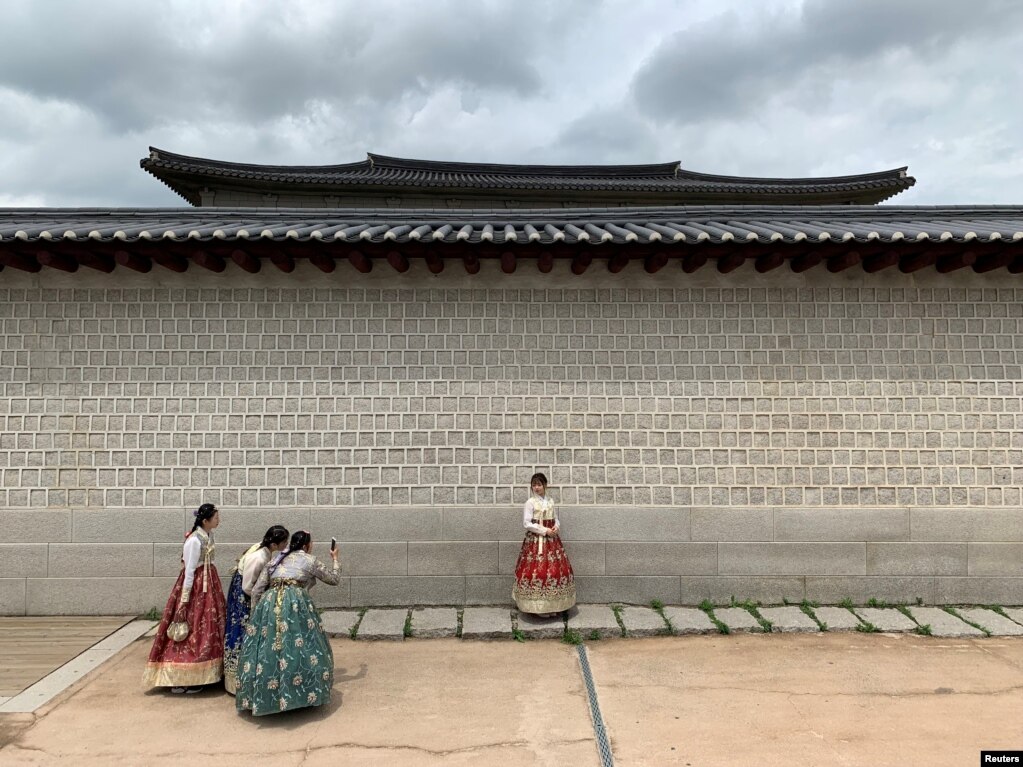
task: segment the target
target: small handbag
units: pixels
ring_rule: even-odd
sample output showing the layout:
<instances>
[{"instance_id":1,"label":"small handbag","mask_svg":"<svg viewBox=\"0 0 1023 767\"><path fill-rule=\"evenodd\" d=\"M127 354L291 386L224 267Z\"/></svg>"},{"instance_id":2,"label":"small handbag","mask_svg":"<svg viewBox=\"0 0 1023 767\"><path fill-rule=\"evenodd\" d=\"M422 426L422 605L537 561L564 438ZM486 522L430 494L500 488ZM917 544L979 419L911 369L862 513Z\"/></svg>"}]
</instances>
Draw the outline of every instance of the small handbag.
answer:
<instances>
[{"instance_id":1,"label":"small handbag","mask_svg":"<svg viewBox=\"0 0 1023 767\"><path fill-rule=\"evenodd\" d=\"M189 627L188 623L184 621L172 622L167 626L167 635L173 642L181 642L188 638L189 632Z\"/></svg>"}]
</instances>

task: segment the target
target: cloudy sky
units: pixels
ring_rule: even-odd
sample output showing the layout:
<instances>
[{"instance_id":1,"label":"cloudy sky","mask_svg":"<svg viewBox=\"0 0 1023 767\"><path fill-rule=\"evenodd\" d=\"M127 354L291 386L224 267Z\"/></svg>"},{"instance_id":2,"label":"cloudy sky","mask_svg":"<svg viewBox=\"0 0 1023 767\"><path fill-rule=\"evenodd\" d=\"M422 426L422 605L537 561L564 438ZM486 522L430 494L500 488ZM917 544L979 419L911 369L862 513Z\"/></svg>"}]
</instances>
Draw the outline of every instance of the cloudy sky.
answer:
<instances>
[{"instance_id":1,"label":"cloudy sky","mask_svg":"<svg viewBox=\"0 0 1023 767\"><path fill-rule=\"evenodd\" d=\"M329 164L362 160L367 151L404 157L506 163L648 163L678 160L691 171L760 176L842 175L908 165L919 184L893 201L904 204L1023 203L1023 3L1016 0L533 0L290 0L286 4L260 1L4 0L3 44L0 48L0 206L158 206L184 203L137 166L150 145L185 154L250 163Z\"/></svg>"}]
</instances>

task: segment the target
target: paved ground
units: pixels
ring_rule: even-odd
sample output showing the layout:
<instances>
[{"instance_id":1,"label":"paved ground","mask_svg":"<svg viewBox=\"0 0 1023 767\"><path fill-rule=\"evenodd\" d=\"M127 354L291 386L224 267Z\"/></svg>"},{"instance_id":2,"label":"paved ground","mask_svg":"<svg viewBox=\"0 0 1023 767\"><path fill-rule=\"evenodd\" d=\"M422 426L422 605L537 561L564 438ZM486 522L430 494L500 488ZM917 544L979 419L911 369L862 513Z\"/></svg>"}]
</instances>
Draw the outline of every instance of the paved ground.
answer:
<instances>
[{"instance_id":1,"label":"paved ground","mask_svg":"<svg viewBox=\"0 0 1023 767\"><path fill-rule=\"evenodd\" d=\"M347 765L600 765L576 648L555 640L474 642L447 638L365 643L340 637L333 641L336 658L336 690L331 706L258 719L236 714L230 696L212 691L188 697L140 690L139 682L149 643L144 639L132 643L94 673L33 714L0 714L0 763L7 766L64 763L80 765L204 764ZM957 765L978 763L980 748L1023 748L1023 638L946 639L909 634L889 635L849 632L831 634L765 633L597 640L585 645L617 765L880 765L903 764Z\"/></svg>"}]
</instances>

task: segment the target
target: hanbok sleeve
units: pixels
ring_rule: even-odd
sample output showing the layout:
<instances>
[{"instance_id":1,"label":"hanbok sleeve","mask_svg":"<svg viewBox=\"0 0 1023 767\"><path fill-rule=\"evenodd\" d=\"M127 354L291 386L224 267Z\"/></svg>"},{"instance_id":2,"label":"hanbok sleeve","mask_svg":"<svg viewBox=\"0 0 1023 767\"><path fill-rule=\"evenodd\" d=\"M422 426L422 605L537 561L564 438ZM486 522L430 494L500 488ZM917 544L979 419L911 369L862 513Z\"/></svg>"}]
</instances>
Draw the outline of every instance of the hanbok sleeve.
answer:
<instances>
[{"instance_id":1,"label":"hanbok sleeve","mask_svg":"<svg viewBox=\"0 0 1023 767\"><path fill-rule=\"evenodd\" d=\"M267 564L267 558L262 555L263 548L246 556L241 566L242 580L242 589L245 594L252 596L254 587L258 579L260 574Z\"/></svg>"},{"instance_id":2,"label":"hanbok sleeve","mask_svg":"<svg viewBox=\"0 0 1023 767\"><path fill-rule=\"evenodd\" d=\"M194 582L195 571L198 567L201 548L201 543L198 537L193 534L184 542L183 552L184 574L185 574L180 601L183 604L189 602L191 589Z\"/></svg>"},{"instance_id":3,"label":"hanbok sleeve","mask_svg":"<svg viewBox=\"0 0 1023 767\"><path fill-rule=\"evenodd\" d=\"M339 585L341 578L341 570L339 562L333 562L331 567L328 568L325 564L318 559L312 559L312 567L311 574L314 578L330 585Z\"/></svg>"},{"instance_id":4,"label":"hanbok sleeve","mask_svg":"<svg viewBox=\"0 0 1023 767\"><path fill-rule=\"evenodd\" d=\"M523 526L525 530L540 534L544 534L544 528L542 524L533 523L533 506L532 499L528 499L523 508Z\"/></svg>"},{"instance_id":5,"label":"hanbok sleeve","mask_svg":"<svg viewBox=\"0 0 1023 767\"><path fill-rule=\"evenodd\" d=\"M558 512L558 507L556 504L553 511L554 517L554 532L559 535L560 532L560 520Z\"/></svg>"},{"instance_id":6,"label":"hanbok sleeve","mask_svg":"<svg viewBox=\"0 0 1023 767\"><path fill-rule=\"evenodd\" d=\"M260 569L260 571L252 588L251 597L251 605L253 609L269 586L270 572L269 562Z\"/></svg>"}]
</instances>

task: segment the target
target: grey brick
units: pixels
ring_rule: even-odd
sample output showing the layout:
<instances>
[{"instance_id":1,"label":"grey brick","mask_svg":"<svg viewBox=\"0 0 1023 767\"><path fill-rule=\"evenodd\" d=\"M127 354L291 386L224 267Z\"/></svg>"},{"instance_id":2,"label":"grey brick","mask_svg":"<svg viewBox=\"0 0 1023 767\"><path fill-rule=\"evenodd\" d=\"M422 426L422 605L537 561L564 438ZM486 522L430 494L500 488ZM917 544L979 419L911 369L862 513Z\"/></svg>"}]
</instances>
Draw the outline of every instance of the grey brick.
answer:
<instances>
[{"instance_id":1,"label":"grey brick","mask_svg":"<svg viewBox=\"0 0 1023 767\"><path fill-rule=\"evenodd\" d=\"M339 544L339 560L345 573L354 576L389 575L408 575L408 543L404 541L397 542L348 542Z\"/></svg>"},{"instance_id":2,"label":"grey brick","mask_svg":"<svg viewBox=\"0 0 1023 767\"><path fill-rule=\"evenodd\" d=\"M354 508L347 511L343 523L343 541L432 541L443 540L443 527L442 512L440 508L395 509L377 507L373 508Z\"/></svg>"},{"instance_id":3,"label":"grey brick","mask_svg":"<svg viewBox=\"0 0 1023 767\"><path fill-rule=\"evenodd\" d=\"M86 573L91 577L131 577L152 576L154 572L154 544L52 544L49 548L48 572L55 576L67 576Z\"/></svg>"},{"instance_id":4,"label":"grey brick","mask_svg":"<svg viewBox=\"0 0 1023 767\"><path fill-rule=\"evenodd\" d=\"M174 583L174 578L140 577L92 578L49 578L43 579L28 579L26 601L28 615L136 615L146 612L151 608L163 609Z\"/></svg>"},{"instance_id":5,"label":"grey brick","mask_svg":"<svg viewBox=\"0 0 1023 767\"><path fill-rule=\"evenodd\" d=\"M221 503L221 522L214 534L217 544L226 543L246 543L250 545L261 541L268 528L276 524L284 525L291 533L304 529L308 531L310 524L309 509L232 509ZM192 522L190 520L184 532L191 529ZM319 542L314 537L314 546Z\"/></svg>"},{"instance_id":6,"label":"grey brick","mask_svg":"<svg viewBox=\"0 0 1023 767\"><path fill-rule=\"evenodd\" d=\"M915 508L911 510L912 541L999 542L1023 542L1023 524L1020 509L981 508L969 509Z\"/></svg>"},{"instance_id":7,"label":"grey brick","mask_svg":"<svg viewBox=\"0 0 1023 767\"><path fill-rule=\"evenodd\" d=\"M460 576L416 576L400 577L369 576L365 577L352 577L351 582L351 606L451 605L463 604L465 600L465 578Z\"/></svg>"},{"instance_id":8,"label":"grey brick","mask_svg":"<svg viewBox=\"0 0 1023 767\"><path fill-rule=\"evenodd\" d=\"M698 575L715 574L717 570L717 543L670 543L648 542L623 542L611 541L606 544L606 570L608 575Z\"/></svg>"},{"instance_id":9,"label":"grey brick","mask_svg":"<svg viewBox=\"0 0 1023 767\"><path fill-rule=\"evenodd\" d=\"M51 509L53 510L0 510L0 529L4 530L5 540L26 543L64 543L72 541L72 513L68 510Z\"/></svg>"},{"instance_id":10,"label":"grey brick","mask_svg":"<svg viewBox=\"0 0 1023 767\"><path fill-rule=\"evenodd\" d=\"M567 625L569 630L577 631L584 640L589 639L592 633L596 631L598 638L622 637L622 632L612 609L607 605L580 604L575 606L568 611Z\"/></svg>"},{"instance_id":11,"label":"grey brick","mask_svg":"<svg viewBox=\"0 0 1023 767\"><path fill-rule=\"evenodd\" d=\"M931 635L941 637L976 637L985 636L983 632L939 608L911 606L907 608L919 626L928 625L931 631Z\"/></svg>"},{"instance_id":12,"label":"grey brick","mask_svg":"<svg viewBox=\"0 0 1023 767\"><path fill-rule=\"evenodd\" d=\"M858 607L854 610L862 620L872 625L877 629L884 632L903 632L916 630L916 623L894 608L880 608Z\"/></svg>"},{"instance_id":13,"label":"grey brick","mask_svg":"<svg viewBox=\"0 0 1023 767\"><path fill-rule=\"evenodd\" d=\"M666 606L663 610L665 616L671 625L673 633L677 635L698 634L717 633L718 629L703 610L693 608Z\"/></svg>"},{"instance_id":14,"label":"grey brick","mask_svg":"<svg viewBox=\"0 0 1023 767\"><path fill-rule=\"evenodd\" d=\"M617 602L636 604L649 604L654 598L664 603L678 603L680 598L680 580L678 576L580 576L575 579L578 601L588 603Z\"/></svg>"},{"instance_id":15,"label":"grey brick","mask_svg":"<svg viewBox=\"0 0 1023 767\"><path fill-rule=\"evenodd\" d=\"M498 576L465 576L465 605L512 605L512 593L514 578L506 575Z\"/></svg>"},{"instance_id":16,"label":"grey brick","mask_svg":"<svg viewBox=\"0 0 1023 767\"><path fill-rule=\"evenodd\" d=\"M775 538L779 541L896 541L909 540L909 510L904 508L884 509L849 508L845 509L775 509Z\"/></svg>"},{"instance_id":17,"label":"grey brick","mask_svg":"<svg viewBox=\"0 0 1023 767\"><path fill-rule=\"evenodd\" d=\"M482 508L476 507L466 508L452 507L442 509L443 531L443 539L453 541L484 541L521 539L524 533L521 506L513 509L503 508Z\"/></svg>"},{"instance_id":18,"label":"grey brick","mask_svg":"<svg viewBox=\"0 0 1023 767\"><path fill-rule=\"evenodd\" d=\"M567 541L587 540L654 541L690 541L690 516L688 508L653 508L631 507L626 514L618 507L563 507L559 511L562 527L562 537Z\"/></svg>"},{"instance_id":19,"label":"grey brick","mask_svg":"<svg viewBox=\"0 0 1023 767\"><path fill-rule=\"evenodd\" d=\"M318 609L335 609L351 607L351 577L343 576L338 584L334 586L320 582L311 590L311 598Z\"/></svg>"},{"instance_id":20,"label":"grey brick","mask_svg":"<svg viewBox=\"0 0 1023 767\"><path fill-rule=\"evenodd\" d=\"M417 638L435 638L452 637L456 635L457 627L457 610L453 608L426 608L412 610L412 635Z\"/></svg>"},{"instance_id":21,"label":"grey brick","mask_svg":"<svg viewBox=\"0 0 1023 767\"><path fill-rule=\"evenodd\" d=\"M404 637L404 626L409 613L408 609L395 610L377 609L370 609L364 615L359 625L356 638L368 640L393 640L402 641Z\"/></svg>"},{"instance_id":22,"label":"grey brick","mask_svg":"<svg viewBox=\"0 0 1023 767\"><path fill-rule=\"evenodd\" d=\"M1023 578L1005 577L935 577L935 596L931 603L938 604L990 604L1013 605L1023 603Z\"/></svg>"},{"instance_id":23,"label":"grey brick","mask_svg":"<svg viewBox=\"0 0 1023 767\"><path fill-rule=\"evenodd\" d=\"M770 508L744 508L736 509L725 507L693 508L691 512L692 541L774 541L774 510Z\"/></svg>"},{"instance_id":24,"label":"grey brick","mask_svg":"<svg viewBox=\"0 0 1023 767\"><path fill-rule=\"evenodd\" d=\"M26 590L27 578L0 578L0 615L7 616L18 616L26 614Z\"/></svg>"},{"instance_id":25,"label":"grey brick","mask_svg":"<svg viewBox=\"0 0 1023 767\"><path fill-rule=\"evenodd\" d=\"M419 541L411 541L408 545L408 571L410 575L498 575L499 551L499 544L495 541L423 542Z\"/></svg>"},{"instance_id":26,"label":"grey brick","mask_svg":"<svg viewBox=\"0 0 1023 767\"><path fill-rule=\"evenodd\" d=\"M794 632L816 632L820 630L816 622L803 612L799 607L791 606L784 606L780 607L767 607L759 608L760 615L772 624L772 631L785 633Z\"/></svg>"},{"instance_id":27,"label":"grey brick","mask_svg":"<svg viewBox=\"0 0 1023 767\"><path fill-rule=\"evenodd\" d=\"M32 577L39 578L47 576L48 548L46 544L0 544L0 579L20 579Z\"/></svg>"},{"instance_id":28,"label":"grey brick","mask_svg":"<svg viewBox=\"0 0 1023 767\"><path fill-rule=\"evenodd\" d=\"M134 509L103 510L97 509L74 510L72 514L72 541L78 543L180 543L191 527L182 508L156 510Z\"/></svg>"},{"instance_id":29,"label":"grey brick","mask_svg":"<svg viewBox=\"0 0 1023 767\"><path fill-rule=\"evenodd\" d=\"M867 543L867 575L909 575L913 576L934 575L967 575L967 544L931 543Z\"/></svg>"},{"instance_id":30,"label":"grey brick","mask_svg":"<svg viewBox=\"0 0 1023 767\"><path fill-rule=\"evenodd\" d=\"M865 543L836 543L816 542L812 543L719 543L719 572L723 574L746 575L760 574L767 575L848 575L865 574Z\"/></svg>"},{"instance_id":31,"label":"grey brick","mask_svg":"<svg viewBox=\"0 0 1023 767\"><path fill-rule=\"evenodd\" d=\"M512 626L511 611L506 608L480 607L466 607L463 613L462 639L493 639L508 638L512 636Z\"/></svg>"},{"instance_id":32,"label":"grey brick","mask_svg":"<svg viewBox=\"0 0 1023 767\"><path fill-rule=\"evenodd\" d=\"M968 543L969 561L968 574L972 576L996 576L1019 577L1023 576L1023 544L1005 543Z\"/></svg>"}]
</instances>

